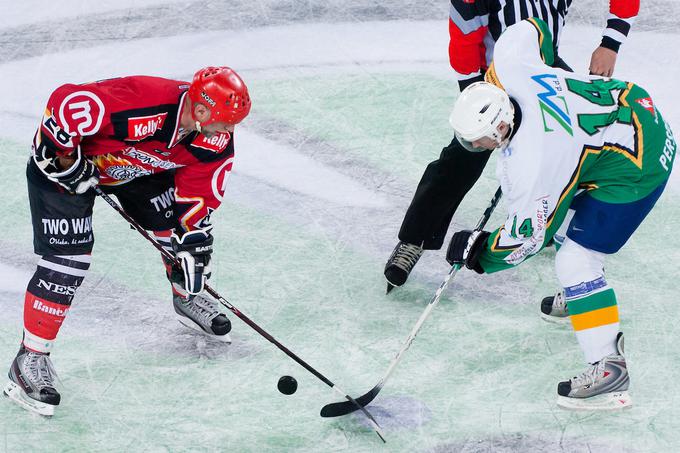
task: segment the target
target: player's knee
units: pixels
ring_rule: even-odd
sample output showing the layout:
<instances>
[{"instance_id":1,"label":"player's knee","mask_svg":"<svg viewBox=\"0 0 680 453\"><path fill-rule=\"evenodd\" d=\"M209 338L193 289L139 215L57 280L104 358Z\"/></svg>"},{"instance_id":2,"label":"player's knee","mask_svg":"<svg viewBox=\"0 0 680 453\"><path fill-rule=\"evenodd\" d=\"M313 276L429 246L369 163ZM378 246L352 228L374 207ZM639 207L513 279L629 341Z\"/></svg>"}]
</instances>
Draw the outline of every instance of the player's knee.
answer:
<instances>
[{"instance_id":1,"label":"player's knee","mask_svg":"<svg viewBox=\"0 0 680 453\"><path fill-rule=\"evenodd\" d=\"M593 281L604 276L604 254L585 248L567 237L556 255L555 262L555 267L556 273L562 287L570 287L585 282Z\"/></svg>"},{"instance_id":2,"label":"player's knee","mask_svg":"<svg viewBox=\"0 0 680 453\"><path fill-rule=\"evenodd\" d=\"M81 255L44 255L38 263L36 271L33 276L28 285L28 291L38 297L47 300L66 306L70 305L72 299L77 289L81 284L89 268L91 259L91 255L87 254Z\"/></svg>"}]
</instances>

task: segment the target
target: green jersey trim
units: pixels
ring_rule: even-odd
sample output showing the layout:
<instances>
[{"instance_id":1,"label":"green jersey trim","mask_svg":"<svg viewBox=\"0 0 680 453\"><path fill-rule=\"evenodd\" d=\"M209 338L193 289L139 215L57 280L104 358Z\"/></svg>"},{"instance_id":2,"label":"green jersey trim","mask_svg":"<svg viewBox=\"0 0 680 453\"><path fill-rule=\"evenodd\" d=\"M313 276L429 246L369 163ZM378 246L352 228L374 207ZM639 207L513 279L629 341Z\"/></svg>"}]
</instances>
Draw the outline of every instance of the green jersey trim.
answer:
<instances>
[{"instance_id":1,"label":"green jersey trim","mask_svg":"<svg viewBox=\"0 0 680 453\"><path fill-rule=\"evenodd\" d=\"M528 22L534 26L538 33L540 51L542 60L546 65L551 66L553 65L555 60L553 43L552 39L552 35L546 22L536 17L528 18Z\"/></svg>"}]
</instances>

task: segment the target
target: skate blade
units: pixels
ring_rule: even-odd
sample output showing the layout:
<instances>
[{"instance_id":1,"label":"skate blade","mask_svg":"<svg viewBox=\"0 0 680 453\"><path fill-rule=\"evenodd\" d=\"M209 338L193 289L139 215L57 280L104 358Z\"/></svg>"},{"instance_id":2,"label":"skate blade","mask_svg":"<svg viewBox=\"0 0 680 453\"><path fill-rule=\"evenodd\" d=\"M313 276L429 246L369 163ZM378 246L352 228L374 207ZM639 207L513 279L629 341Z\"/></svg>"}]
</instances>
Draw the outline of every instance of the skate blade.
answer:
<instances>
[{"instance_id":1,"label":"skate blade","mask_svg":"<svg viewBox=\"0 0 680 453\"><path fill-rule=\"evenodd\" d=\"M610 411L628 408L632 406L632 401L627 390L620 392L612 392L588 398L573 398L558 396L557 405L561 408L569 410L582 411Z\"/></svg>"},{"instance_id":2,"label":"skate blade","mask_svg":"<svg viewBox=\"0 0 680 453\"><path fill-rule=\"evenodd\" d=\"M179 323L191 329L201 333L209 337L220 341L229 344L233 343L229 333L223 335L217 335L209 333L204 330L196 323L190 319L181 315L176 313L176 317Z\"/></svg>"},{"instance_id":3,"label":"skate blade","mask_svg":"<svg viewBox=\"0 0 680 453\"><path fill-rule=\"evenodd\" d=\"M547 315L546 314L541 312L540 314L542 319L547 322L554 324L566 326L567 325L571 325L570 316L562 317Z\"/></svg>"},{"instance_id":4,"label":"skate blade","mask_svg":"<svg viewBox=\"0 0 680 453\"><path fill-rule=\"evenodd\" d=\"M36 413L44 417L49 418L53 416L55 406L35 400L29 397L20 386L11 381L6 384L3 391L4 395L25 409L31 412Z\"/></svg>"}]
</instances>

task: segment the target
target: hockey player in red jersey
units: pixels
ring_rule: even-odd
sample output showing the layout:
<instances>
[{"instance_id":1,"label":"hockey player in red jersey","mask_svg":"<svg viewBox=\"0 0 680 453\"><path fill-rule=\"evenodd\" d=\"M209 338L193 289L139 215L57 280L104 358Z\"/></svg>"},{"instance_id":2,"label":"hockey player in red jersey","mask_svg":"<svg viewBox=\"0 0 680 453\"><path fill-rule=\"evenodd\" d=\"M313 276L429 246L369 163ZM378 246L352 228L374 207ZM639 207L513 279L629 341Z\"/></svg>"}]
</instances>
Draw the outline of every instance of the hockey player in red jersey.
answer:
<instances>
[{"instance_id":1,"label":"hockey player in red jersey","mask_svg":"<svg viewBox=\"0 0 680 453\"><path fill-rule=\"evenodd\" d=\"M181 269L165 263L167 275L172 287L174 311L182 324L224 341L229 341L230 320L218 310L218 303L202 290L209 275L213 240L209 215L220 205L234 157L233 128L249 114L251 103L246 85L236 72L227 67L208 67L198 71L191 82L144 76L124 77L79 85L67 84L56 89L50 96L34 141L27 169L30 207L33 225L35 253L42 256L25 293L23 341L9 371L9 381L3 392L25 408L50 417L61 399L54 385L56 375L49 356L56 337L76 292L89 268L94 239L92 230L93 186L99 185L104 192L115 195L125 211L181 260Z\"/></svg>"}]
</instances>

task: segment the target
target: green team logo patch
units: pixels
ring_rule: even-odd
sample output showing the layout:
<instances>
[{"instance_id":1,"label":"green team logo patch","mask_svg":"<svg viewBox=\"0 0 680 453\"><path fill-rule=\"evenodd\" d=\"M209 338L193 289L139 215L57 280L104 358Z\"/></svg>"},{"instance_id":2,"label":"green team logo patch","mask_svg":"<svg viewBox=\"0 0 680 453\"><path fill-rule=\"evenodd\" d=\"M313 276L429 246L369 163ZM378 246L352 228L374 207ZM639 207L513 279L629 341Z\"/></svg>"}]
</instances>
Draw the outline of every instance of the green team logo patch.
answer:
<instances>
[{"instance_id":1,"label":"green team logo patch","mask_svg":"<svg viewBox=\"0 0 680 453\"><path fill-rule=\"evenodd\" d=\"M541 110L544 128L544 132L555 132L553 126L556 124L573 137L573 130L568 108L565 98L559 93L563 90L555 74L540 74L530 78L545 90L537 94L539 105Z\"/></svg>"}]
</instances>

